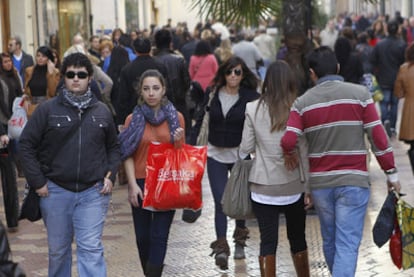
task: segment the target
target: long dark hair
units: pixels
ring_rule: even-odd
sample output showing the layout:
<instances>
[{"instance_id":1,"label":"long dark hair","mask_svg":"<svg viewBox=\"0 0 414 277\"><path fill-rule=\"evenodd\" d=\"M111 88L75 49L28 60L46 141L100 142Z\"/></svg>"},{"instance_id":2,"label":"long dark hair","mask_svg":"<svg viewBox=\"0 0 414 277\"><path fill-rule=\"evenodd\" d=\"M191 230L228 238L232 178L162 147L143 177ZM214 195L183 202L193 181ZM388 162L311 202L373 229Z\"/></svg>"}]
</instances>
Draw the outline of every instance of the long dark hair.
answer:
<instances>
[{"instance_id":1,"label":"long dark hair","mask_svg":"<svg viewBox=\"0 0 414 277\"><path fill-rule=\"evenodd\" d=\"M129 63L129 58L127 50L126 50L121 46L117 46L112 49L112 50L110 58L110 64L108 68L107 75L111 78L113 82L117 81L118 76L119 77L121 70L125 65Z\"/></svg>"},{"instance_id":2,"label":"long dark hair","mask_svg":"<svg viewBox=\"0 0 414 277\"><path fill-rule=\"evenodd\" d=\"M265 78L262 87L262 91L257 108L256 113L258 112L258 109L261 104L265 104L268 109L271 122L271 132L278 130L279 131L284 129L288 118L291 106L295 99L296 99L297 93L296 79L289 65L285 61L279 60L270 64L267 70Z\"/></svg>"},{"instance_id":3,"label":"long dark hair","mask_svg":"<svg viewBox=\"0 0 414 277\"><path fill-rule=\"evenodd\" d=\"M236 56L233 56L230 58L220 66L212 82L215 87L218 88L222 87L226 85L226 81L225 77L227 71L232 69L239 65L241 65L243 73L243 77L239 86L251 89L257 89L258 85L258 80L256 76L250 70L242 59Z\"/></svg>"},{"instance_id":4,"label":"long dark hair","mask_svg":"<svg viewBox=\"0 0 414 277\"><path fill-rule=\"evenodd\" d=\"M5 58L9 58L11 60L12 64L12 70L14 78L18 81L19 85L20 83L20 78L18 74L17 70L14 66L13 64L13 60L12 56L8 53L3 52L3 53L0 54L0 74L2 74L9 73L5 71L3 67L3 61Z\"/></svg>"}]
</instances>

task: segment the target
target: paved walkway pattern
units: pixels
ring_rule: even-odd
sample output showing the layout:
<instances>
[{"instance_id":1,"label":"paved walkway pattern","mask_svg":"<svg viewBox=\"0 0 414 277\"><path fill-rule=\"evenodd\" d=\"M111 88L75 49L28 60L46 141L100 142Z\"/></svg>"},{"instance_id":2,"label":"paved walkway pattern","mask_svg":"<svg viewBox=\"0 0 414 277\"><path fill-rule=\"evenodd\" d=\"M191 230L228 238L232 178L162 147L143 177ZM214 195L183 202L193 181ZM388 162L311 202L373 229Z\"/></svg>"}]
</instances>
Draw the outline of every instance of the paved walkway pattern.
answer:
<instances>
[{"instance_id":1,"label":"paved walkway pattern","mask_svg":"<svg viewBox=\"0 0 414 277\"><path fill-rule=\"evenodd\" d=\"M234 260L230 256L229 263L229 270L224 272L216 268L213 258L209 256L210 252L209 243L215 239L214 222L213 218L214 212L213 202L207 178L203 178L204 206L202 215L197 222L192 224L186 223L181 220L181 210L177 211L171 230L168 249L163 276L178 277L201 277L260 276L258 261L259 234L256 220L249 220L250 238L247 243L245 260ZM113 207L108 213L103 239L108 269L108 277L114 277L144 276L141 270L134 238L133 224L129 205L127 201L127 186L116 186L113 193ZM414 270L400 271L393 265L389 254L388 243L379 249L373 242L371 230L386 194L385 176L374 158L370 165L372 188L372 194L365 223L364 236L360 249L356 276L365 277L414 276ZM30 277L47 276L47 251L46 232L42 221L32 223L25 220L20 222L20 228L18 233L8 234L13 254L13 260L19 262ZM311 276L330 276L323 258L322 244L317 216L310 214L307 218L307 237L310 259ZM406 201L414 205L414 184L413 177L406 152L407 146L393 139L393 144L403 190L407 194ZM296 276L290 256L285 227L285 222L282 215L279 231L279 245L277 253L277 276L285 277ZM229 221L228 240L232 241L231 235L234 228L234 221ZM19 179L20 197L23 193L24 179ZM0 202L0 219L5 223L3 206ZM77 276L76 269L76 258L74 254L73 276Z\"/></svg>"}]
</instances>

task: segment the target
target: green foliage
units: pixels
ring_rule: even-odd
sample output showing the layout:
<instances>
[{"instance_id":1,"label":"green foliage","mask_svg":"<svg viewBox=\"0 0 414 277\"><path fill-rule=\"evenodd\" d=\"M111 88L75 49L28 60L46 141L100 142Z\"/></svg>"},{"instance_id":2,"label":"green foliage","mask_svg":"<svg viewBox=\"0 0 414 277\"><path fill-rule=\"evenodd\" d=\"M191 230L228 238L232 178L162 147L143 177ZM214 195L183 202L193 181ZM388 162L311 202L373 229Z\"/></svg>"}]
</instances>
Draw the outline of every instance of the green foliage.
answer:
<instances>
[{"instance_id":1,"label":"green foliage","mask_svg":"<svg viewBox=\"0 0 414 277\"><path fill-rule=\"evenodd\" d=\"M248 26L258 26L261 20L265 20L272 16L276 16L280 14L282 2L281 0L194 0L191 5L191 9L198 11L200 16L203 16L205 20L208 19L213 19L228 24L232 23L237 25Z\"/></svg>"}]
</instances>

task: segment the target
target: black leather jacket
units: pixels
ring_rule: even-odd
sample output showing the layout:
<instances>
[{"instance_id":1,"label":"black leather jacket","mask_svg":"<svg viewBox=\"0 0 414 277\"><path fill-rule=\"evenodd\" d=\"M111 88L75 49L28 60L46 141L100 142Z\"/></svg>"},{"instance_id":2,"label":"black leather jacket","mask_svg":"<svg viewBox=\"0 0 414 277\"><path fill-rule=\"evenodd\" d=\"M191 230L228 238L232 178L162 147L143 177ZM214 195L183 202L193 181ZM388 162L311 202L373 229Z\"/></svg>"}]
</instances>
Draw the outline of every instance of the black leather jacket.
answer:
<instances>
[{"instance_id":1,"label":"black leather jacket","mask_svg":"<svg viewBox=\"0 0 414 277\"><path fill-rule=\"evenodd\" d=\"M103 180L106 174L111 171L111 179L113 183L120 163L120 152L116 129L111 113L105 105L93 97L89 107L84 110L80 110L67 102L62 93L38 106L24 129L20 138L19 151L25 175L29 185L37 189L45 185L48 179L68 190L76 192L82 191L92 186L97 182ZM65 143L61 145L69 134L73 134Z\"/></svg>"},{"instance_id":2,"label":"black leather jacket","mask_svg":"<svg viewBox=\"0 0 414 277\"><path fill-rule=\"evenodd\" d=\"M389 89L393 90L394 84L400 65L403 64L406 46L405 42L397 37L393 36L388 36L377 43L372 52L370 60L373 66L374 73L381 88L385 89Z\"/></svg>"},{"instance_id":3,"label":"black leather jacket","mask_svg":"<svg viewBox=\"0 0 414 277\"><path fill-rule=\"evenodd\" d=\"M179 111L183 114L186 121L186 127L188 123L188 114L186 102L186 95L190 87L191 80L189 74L184 58L176 54L172 51L168 49L164 49L155 51L155 57L166 66L168 72L168 76L167 95L169 99Z\"/></svg>"}]
</instances>

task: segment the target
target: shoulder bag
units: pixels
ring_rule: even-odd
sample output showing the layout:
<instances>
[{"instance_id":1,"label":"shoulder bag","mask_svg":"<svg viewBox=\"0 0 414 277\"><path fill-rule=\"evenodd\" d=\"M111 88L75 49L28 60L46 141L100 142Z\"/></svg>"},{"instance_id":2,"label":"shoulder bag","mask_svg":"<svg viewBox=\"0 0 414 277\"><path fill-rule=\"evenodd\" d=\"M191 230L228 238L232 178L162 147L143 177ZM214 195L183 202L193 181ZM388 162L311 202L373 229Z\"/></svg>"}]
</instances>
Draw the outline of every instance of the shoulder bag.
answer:
<instances>
[{"instance_id":1,"label":"shoulder bag","mask_svg":"<svg viewBox=\"0 0 414 277\"><path fill-rule=\"evenodd\" d=\"M206 107L205 108L205 113L203 117L202 123L201 125L199 134L197 138L196 145L202 146L207 145L208 141L209 121L210 114L209 113L211 103L214 96L216 92L215 93L215 89L211 91L209 95L209 99Z\"/></svg>"}]
</instances>

